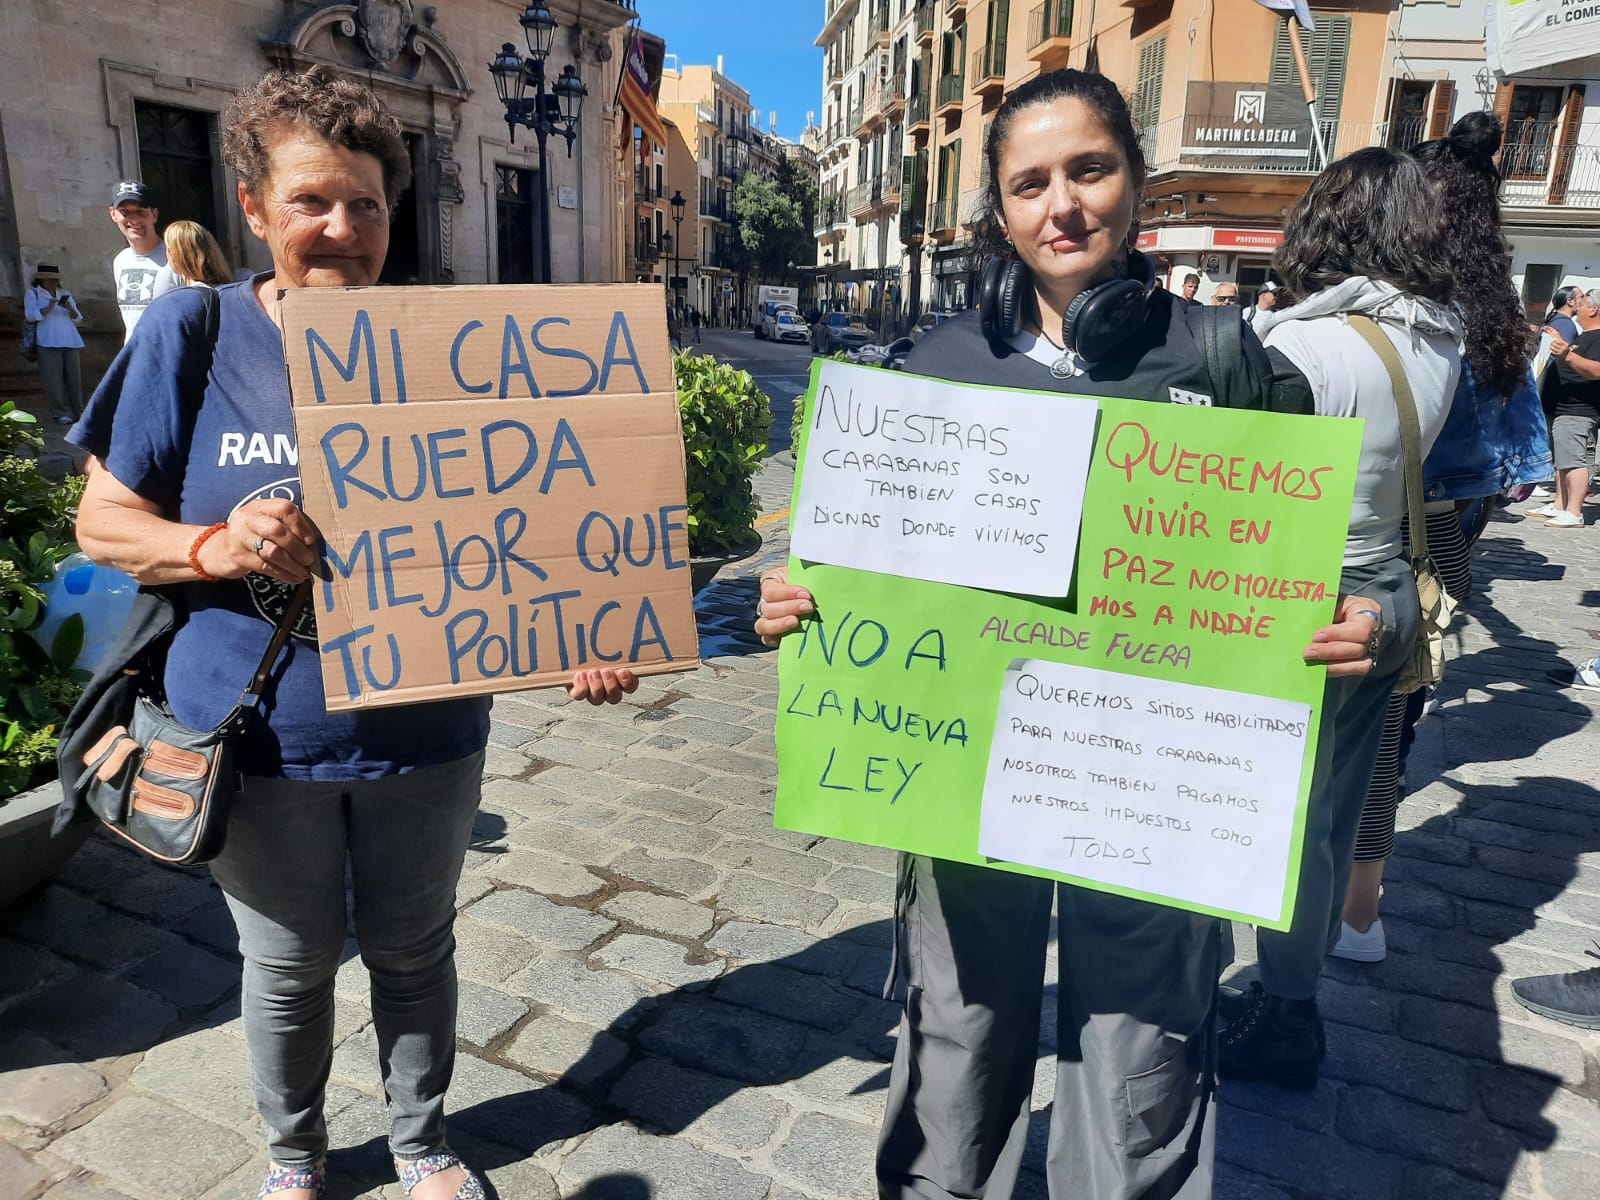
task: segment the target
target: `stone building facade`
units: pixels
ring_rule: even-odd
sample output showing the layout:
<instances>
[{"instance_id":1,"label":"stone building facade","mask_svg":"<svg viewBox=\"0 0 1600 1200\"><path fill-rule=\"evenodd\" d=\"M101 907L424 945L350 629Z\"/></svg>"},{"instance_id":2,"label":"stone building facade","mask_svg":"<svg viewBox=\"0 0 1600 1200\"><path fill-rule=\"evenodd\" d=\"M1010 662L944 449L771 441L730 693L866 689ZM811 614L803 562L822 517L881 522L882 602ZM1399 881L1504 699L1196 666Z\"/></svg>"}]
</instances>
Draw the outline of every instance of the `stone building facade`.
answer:
<instances>
[{"instance_id":1,"label":"stone building facade","mask_svg":"<svg viewBox=\"0 0 1600 1200\"><path fill-rule=\"evenodd\" d=\"M65 285L84 302L91 378L121 341L109 263L124 243L106 216L110 190L117 179L142 178L154 191L163 222L186 216L210 227L236 266L266 267L266 248L246 230L236 199L236 185L219 154L219 122L231 94L266 69L324 63L370 84L403 123L416 179L394 213L386 283L538 282L538 204L549 195L553 281L607 282L633 278L635 215L632 123L614 99L634 3L609 0L548 0L559 27L546 70L551 80L571 62L589 89L571 156L559 136L548 143L543 189L534 136L520 127L512 139L487 66L505 41L524 53L520 0L462 0L444 7L394 0L327 3L310 0L86 0L68 7L49 0L10 0L0 8L0 320L14 332L22 293L39 261L59 263Z\"/></svg>"}]
</instances>

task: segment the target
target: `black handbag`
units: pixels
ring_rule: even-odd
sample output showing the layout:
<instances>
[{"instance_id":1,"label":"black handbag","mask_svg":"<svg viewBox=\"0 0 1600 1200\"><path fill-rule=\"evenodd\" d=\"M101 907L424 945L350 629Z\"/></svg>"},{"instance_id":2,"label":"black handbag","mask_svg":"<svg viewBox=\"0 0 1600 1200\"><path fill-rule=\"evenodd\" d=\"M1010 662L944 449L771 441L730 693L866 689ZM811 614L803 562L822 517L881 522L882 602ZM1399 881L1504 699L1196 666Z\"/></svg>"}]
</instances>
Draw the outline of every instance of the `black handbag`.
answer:
<instances>
[{"instance_id":1,"label":"black handbag","mask_svg":"<svg viewBox=\"0 0 1600 1200\"><path fill-rule=\"evenodd\" d=\"M141 589L122 639L88 685L63 726L57 753L65 796L55 824L58 832L87 809L114 833L154 858L177 866L209 862L223 849L229 804L240 784L234 756L239 742L256 719L276 661L310 592L309 580L294 591L256 671L235 706L213 730L195 730L178 721L167 706L162 687L167 650L178 623L174 601L160 589Z\"/></svg>"}]
</instances>

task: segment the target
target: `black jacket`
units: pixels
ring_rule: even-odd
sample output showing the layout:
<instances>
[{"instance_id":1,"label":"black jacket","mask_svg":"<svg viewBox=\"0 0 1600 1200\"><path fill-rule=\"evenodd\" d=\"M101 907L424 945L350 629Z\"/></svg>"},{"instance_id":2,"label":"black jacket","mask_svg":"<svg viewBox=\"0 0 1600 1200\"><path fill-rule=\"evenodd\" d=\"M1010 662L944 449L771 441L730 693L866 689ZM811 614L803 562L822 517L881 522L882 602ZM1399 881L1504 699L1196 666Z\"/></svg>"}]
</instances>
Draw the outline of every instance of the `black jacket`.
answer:
<instances>
[{"instance_id":1,"label":"black jacket","mask_svg":"<svg viewBox=\"0 0 1600 1200\"><path fill-rule=\"evenodd\" d=\"M1167 402L1182 398L1228 408L1265 410L1302 415L1314 412L1310 385L1285 356L1263 347L1236 307L1189 305L1159 288L1152 292L1144 322L1107 358L1081 375L1057 379L1051 370L1008 345L994 346L984 337L976 310L945 322L922 339L907 357L905 371L958 382Z\"/></svg>"}]
</instances>

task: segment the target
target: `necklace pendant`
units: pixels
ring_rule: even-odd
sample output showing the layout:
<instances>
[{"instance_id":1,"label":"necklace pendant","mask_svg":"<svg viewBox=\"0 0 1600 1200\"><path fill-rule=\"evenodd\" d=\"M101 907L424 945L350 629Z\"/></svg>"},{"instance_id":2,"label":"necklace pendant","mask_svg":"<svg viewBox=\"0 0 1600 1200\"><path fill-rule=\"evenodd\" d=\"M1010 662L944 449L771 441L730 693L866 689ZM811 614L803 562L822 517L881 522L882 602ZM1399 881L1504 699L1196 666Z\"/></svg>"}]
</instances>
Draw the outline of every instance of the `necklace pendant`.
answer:
<instances>
[{"instance_id":1,"label":"necklace pendant","mask_svg":"<svg viewBox=\"0 0 1600 1200\"><path fill-rule=\"evenodd\" d=\"M1074 360L1071 352L1065 352L1051 365L1051 373L1054 378L1059 379L1073 378L1080 373Z\"/></svg>"}]
</instances>

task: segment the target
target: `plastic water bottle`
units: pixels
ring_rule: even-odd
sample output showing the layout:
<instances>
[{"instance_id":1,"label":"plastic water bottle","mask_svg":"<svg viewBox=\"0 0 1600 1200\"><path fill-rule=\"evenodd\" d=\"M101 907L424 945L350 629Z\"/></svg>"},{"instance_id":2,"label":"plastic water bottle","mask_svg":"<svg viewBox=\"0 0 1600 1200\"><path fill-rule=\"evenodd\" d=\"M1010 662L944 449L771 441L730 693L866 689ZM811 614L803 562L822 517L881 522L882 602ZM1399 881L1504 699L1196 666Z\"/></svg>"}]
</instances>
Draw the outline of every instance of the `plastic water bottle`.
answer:
<instances>
[{"instance_id":1,"label":"plastic water bottle","mask_svg":"<svg viewBox=\"0 0 1600 1200\"><path fill-rule=\"evenodd\" d=\"M74 665L91 672L95 670L124 628L138 587L137 582L120 570L95 563L84 553L76 552L58 563L54 578L42 588L46 598L45 619L32 635L48 651L62 623L73 613L81 614L84 622L84 645Z\"/></svg>"}]
</instances>

